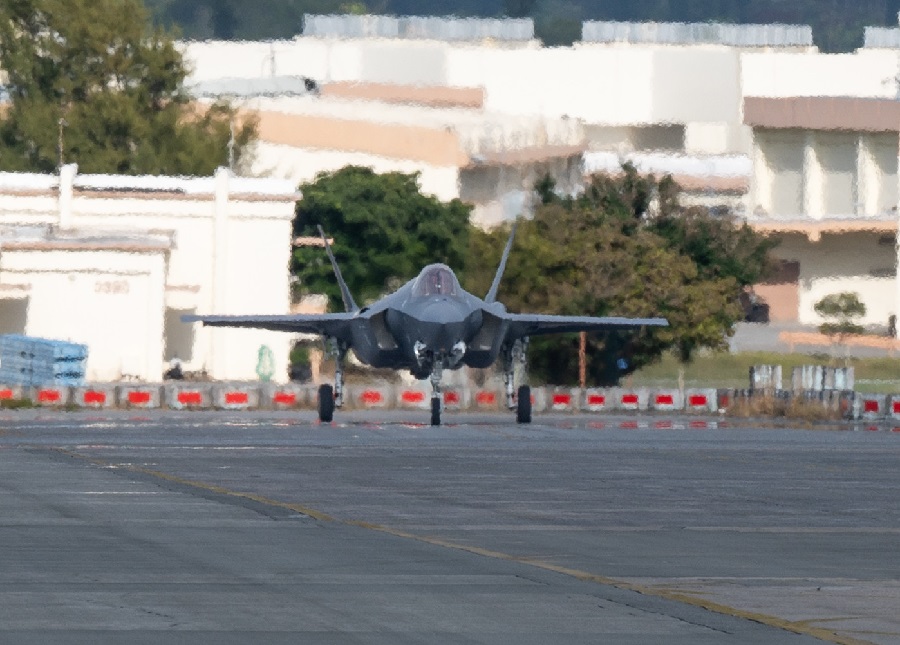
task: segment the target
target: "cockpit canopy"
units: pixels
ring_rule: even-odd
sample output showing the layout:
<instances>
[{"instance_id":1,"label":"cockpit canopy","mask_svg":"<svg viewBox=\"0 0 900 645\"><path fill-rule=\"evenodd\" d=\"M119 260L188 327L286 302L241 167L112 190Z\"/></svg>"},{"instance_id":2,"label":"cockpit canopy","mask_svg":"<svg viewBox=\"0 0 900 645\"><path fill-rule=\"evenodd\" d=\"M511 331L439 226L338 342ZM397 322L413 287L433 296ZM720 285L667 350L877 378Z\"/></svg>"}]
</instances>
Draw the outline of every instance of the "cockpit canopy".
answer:
<instances>
[{"instance_id":1,"label":"cockpit canopy","mask_svg":"<svg viewBox=\"0 0 900 645\"><path fill-rule=\"evenodd\" d=\"M413 296L420 296L449 295L453 296L457 295L459 288L458 282L454 274L450 268L445 265L430 265L423 269L413 285Z\"/></svg>"}]
</instances>

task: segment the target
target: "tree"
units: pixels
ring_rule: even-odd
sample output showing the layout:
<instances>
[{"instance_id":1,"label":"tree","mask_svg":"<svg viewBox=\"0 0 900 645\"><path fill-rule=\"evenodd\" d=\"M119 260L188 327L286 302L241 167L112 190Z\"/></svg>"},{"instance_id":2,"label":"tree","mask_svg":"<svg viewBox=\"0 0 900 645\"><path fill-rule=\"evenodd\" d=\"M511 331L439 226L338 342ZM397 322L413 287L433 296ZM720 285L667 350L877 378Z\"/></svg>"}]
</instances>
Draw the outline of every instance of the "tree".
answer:
<instances>
[{"instance_id":1,"label":"tree","mask_svg":"<svg viewBox=\"0 0 900 645\"><path fill-rule=\"evenodd\" d=\"M663 352L673 348L684 362L699 348L725 349L734 323L743 318L738 298L742 288L765 274L771 242L725 218L716 218L701 209L683 209L678 202L676 188L669 178L659 182L626 164L621 175L595 175L581 194L573 198L550 198L544 182L542 199L550 201L538 208L532 221L522 221L501 289L501 298L513 310L585 315L666 316L672 326L588 336L589 377L599 385L614 385L620 377L658 359ZM577 383L577 337L542 337L532 340L531 363L535 377L558 384ZM473 232L468 285L477 293L486 289L499 257L504 231L489 233ZM687 215L683 222L672 222L679 213ZM623 371L619 359L627 365Z\"/></svg>"},{"instance_id":2,"label":"tree","mask_svg":"<svg viewBox=\"0 0 900 645\"><path fill-rule=\"evenodd\" d=\"M418 175L395 172L378 175L368 168L349 166L335 172L320 174L314 182L301 185L302 198L297 204L293 228L296 236L318 236L317 225L321 225L328 236L334 239L334 251L345 279L358 304L373 300L415 276L424 265L435 262L446 263L459 273L464 268L470 227L469 222L471 207L456 199L444 204L434 197L421 194L417 184ZM342 301L330 264L320 247L300 247L293 254L292 271L297 276L300 294L323 293L328 294L331 310L342 310Z\"/></svg>"},{"instance_id":3,"label":"tree","mask_svg":"<svg viewBox=\"0 0 900 645\"><path fill-rule=\"evenodd\" d=\"M61 161L78 163L82 171L130 174L173 174L206 175L228 162L229 141L235 124L234 148L238 162L255 133L255 121L249 118L237 123L235 111L224 102L199 111L182 87L187 73L181 56L168 32L150 26L141 0L0 0L0 64L9 77L6 86L11 102L0 123L0 168L51 173Z\"/></svg>"},{"instance_id":4,"label":"tree","mask_svg":"<svg viewBox=\"0 0 900 645\"><path fill-rule=\"evenodd\" d=\"M814 308L815 312L827 320L819 326L819 332L830 337L833 343L842 344L848 335L863 334L864 328L853 320L863 317L866 312L865 304L859 299L859 295L854 292L841 292L824 297L815 303Z\"/></svg>"}]
</instances>

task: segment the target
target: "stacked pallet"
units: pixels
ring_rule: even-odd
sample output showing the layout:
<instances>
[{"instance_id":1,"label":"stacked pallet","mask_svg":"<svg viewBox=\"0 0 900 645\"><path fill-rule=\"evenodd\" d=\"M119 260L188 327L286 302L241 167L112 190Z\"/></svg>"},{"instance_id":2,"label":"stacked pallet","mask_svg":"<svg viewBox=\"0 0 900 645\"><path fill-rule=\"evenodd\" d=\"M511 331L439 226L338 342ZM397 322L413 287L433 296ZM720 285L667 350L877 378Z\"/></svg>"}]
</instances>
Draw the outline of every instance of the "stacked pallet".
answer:
<instances>
[{"instance_id":1,"label":"stacked pallet","mask_svg":"<svg viewBox=\"0 0 900 645\"><path fill-rule=\"evenodd\" d=\"M75 343L13 334L0 335L0 382L6 384L36 386L46 385L69 386L80 386L85 384L85 370L88 353L87 345Z\"/></svg>"}]
</instances>

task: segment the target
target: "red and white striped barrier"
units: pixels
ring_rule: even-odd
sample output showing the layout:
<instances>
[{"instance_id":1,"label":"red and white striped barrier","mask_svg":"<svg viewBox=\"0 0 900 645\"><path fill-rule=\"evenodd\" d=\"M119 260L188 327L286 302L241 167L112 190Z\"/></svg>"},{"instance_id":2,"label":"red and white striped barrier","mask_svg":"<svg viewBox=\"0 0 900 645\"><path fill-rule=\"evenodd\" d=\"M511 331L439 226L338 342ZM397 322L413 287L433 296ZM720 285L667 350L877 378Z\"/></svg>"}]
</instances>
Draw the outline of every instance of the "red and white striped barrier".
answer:
<instances>
[{"instance_id":1,"label":"red and white striped barrier","mask_svg":"<svg viewBox=\"0 0 900 645\"><path fill-rule=\"evenodd\" d=\"M447 388L443 391L443 403L445 409L455 411L468 409L471 404L471 392L466 388L454 386Z\"/></svg>"},{"instance_id":2,"label":"red and white striped barrier","mask_svg":"<svg viewBox=\"0 0 900 645\"><path fill-rule=\"evenodd\" d=\"M92 385L94 386L79 387L73 388L73 402L77 407L96 408L105 408L112 407L116 404L115 389L114 385Z\"/></svg>"},{"instance_id":3,"label":"red and white striped barrier","mask_svg":"<svg viewBox=\"0 0 900 645\"><path fill-rule=\"evenodd\" d=\"M402 386L398 388L396 395L396 404L398 408L430 409L431 392L424 387L418 386Z\"/></svg>"},{"instance_id":4,"label":"red and white striped barrier","mask_svg":"<svg viewBox=\"0 0 900 645\"><path fill-rule=\"evenodd\" d=\"M189 383L179 384L168 384L164 386L164 397L165 405L172 409L203 409L211 407L211 385L198 385Z\"/></svg>"},{"instance_id":5,"label":"red and white striped barrier","mask_svg":"<svg viewBox=\"0 0 900 645\"><path fill-rule=\"evenodd\" d=\"M888 405L888 412L889 416L893 419L900 419L900 395L892 395L889 400Z\"/></svg>"},{"instance_id":6,"label":"red and white striped barrier","mask_svg":"<svg viewBox=\"0 0 900 645\"><path fill-rule=\"evenodd\" d=\"M361 409L380 408L386 408L392 405L394 394L391 387L382 385L372 385L368 386L351 386L349 389L349 402L355 407Z\"/></svg>"},{"instance_id":7,"label":"red and white striped barrier","mask_svg":"<svg viewBox=\"0 0 900 645\"><path fill-rule=\"evenodd\" d=\"M656 411L673 411L683 409L682 397L680 391L676 389L665 389L652 392L649 397L649 409Z\"/></svg>"},{"instance_id":8,"label":"red and white striped barrier","mask_svg":"<svg viewBox=\"0 0 900 645\"><path fill-rule=\"evenodd\" d=\"M497 389L482 388L475 391L473 398L475 408L481 410L496 410L505 407L506 396Z\"/></svg>"},{"instance_id":9,"label":"red and white striped barrier","mask_svg":"<svg viewBox=\"0 0 900 645\"><path fill-rule=\"evenodd\" d=\"M689 412L715 412L719 409L717 393L716 389L698 389L690 388L685 391L684 409Z\"/></svg>"},{"instance_id":10,"label":"red and white striped barrier","mask_svg":"<svg viewBox=\"0 0 900 645\"><path fill-rule=\"evenodd\" d=\"M601 412L611 408L612 406L611 392L606 389L590 388L585 391L582 409L591 412Z\"/></svg>"},{"instance_id":11,"label":"red and white striped barrier","mask_svg":"<svg viewBox=\"0 0 900 645\"><path fill-rule=\"evenodd\" d=\"M15 385L10 386L0 385L0 404L4 401L11 401L23 399L23 386Z\"/></svg>"},{"instance_id":12,"label":"red and white striped barrier","mask_svg":"<svg viewBox=\"0 0 900 645\"><path fill-rule=\"evenodd\" d=\"M554 388L553 390L547 393L547 401L551 410L555 412L569 412L577 410L579 406L579 398L580 391L577 389Z\"/></svg>"},{"instance_id":13,"label":"red and white striped barrier","mask_svg":"<svg viewBox=\"0 0 900 645\"><path fill-rule=\"evenodd\" d=\"M259 403L260 407L265 407L277 410L281 410L292 409L308 405L309 399L309 391L310 387L299 383L292 382L285 384L266 383L260 389L260 396Z\"/></svg>"},{"instance_id":14,"label":"red and white striped barrier","mask_svg":"<svg viewBox=\"0 0 900 645\"><path fill-rule=\"evenodd\" d=\"M887 399L886 395L880 394L862 394L860 397L860 414L862 419L879 419L885 417L887 413Z\"/></svg>"},{"instance_id":15,"label":"red and white striped barrier","mask_svg":"<svg viewBox=\"0 0 900 645\"><path fill-rule=\"evenodd\" d=\"M239 410L254 409L259 408L260 388L245 384L239 385L235 385L223 384L212 387L212 398L213 406L218 409Z\"/></svg>"},{"instance_id":16,"label":"red and white striped barrier","mask_svg":"<svg viewBox=\"0 0 900 645\"><path fill-rule=\"evenodd\" d=\"M644 410L648 409L649 401L649 391L644 388L614 388L613 391L615 395L614 408L620 410Z\"/></svg>"},{"instance_id":17,"label":"red and white striped barrier","mask_svg":"<svg viewBox=\"0 0 900 645\"><path fill-rule=\"evenodd\" d=\"M117 401L118 407L125 408L139 408L144 409L155 408L159 408L161 404L161 385L135 384L119 385L117 389Z\"/></svg>"},{"instance_id":18,"label":"red and white striped barrier","mask_svg":"<svg viewBox=\"0 0 900 645\"><path fill-rule=\"evenodd\" d=\"M51 407L62 407L68 405L71 395L70 388L61 386L41 386L31 388L30 398L35 405Z\"/></svg>"}]
</instances>

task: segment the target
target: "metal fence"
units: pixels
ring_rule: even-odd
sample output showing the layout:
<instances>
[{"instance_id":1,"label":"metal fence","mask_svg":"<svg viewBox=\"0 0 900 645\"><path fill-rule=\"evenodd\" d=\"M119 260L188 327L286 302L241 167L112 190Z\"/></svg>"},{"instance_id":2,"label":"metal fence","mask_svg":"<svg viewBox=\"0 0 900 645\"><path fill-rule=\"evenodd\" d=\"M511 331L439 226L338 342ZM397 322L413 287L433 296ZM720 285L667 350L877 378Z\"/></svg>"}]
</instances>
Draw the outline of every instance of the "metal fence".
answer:
<instances>
[{"instance_id":1,"label":"metal fence","mask_svg":"<svg viewBox=\"0 0 900 645\"><path fill-rule=\"evenodd\" d=\"M777 46L775 47L809 46L813 44L811 27L806 25L762 24L680 23L665 23L645 22L639 23L596 21L587 21L582 24L582 41L600 43L624 42L631 43L675 44L718 44L743 47Z\"/></svg>"},{"instance_id":2,"label":"metal fence","mask_svg":"<svg viewBox=\"0 0 900 645\"><path fill-rule=\"evenodd\" d=\"M534 24L532 19L496 19L427 17L407 16L402 17L371 15L319 15L305 14L304 19L303 36L343 38L382 38L427 39L443 41L472 41L490 39L502 41L528 41L534 39Z\"/></svg>"}]
</instances>

